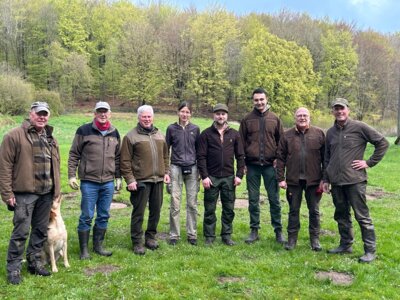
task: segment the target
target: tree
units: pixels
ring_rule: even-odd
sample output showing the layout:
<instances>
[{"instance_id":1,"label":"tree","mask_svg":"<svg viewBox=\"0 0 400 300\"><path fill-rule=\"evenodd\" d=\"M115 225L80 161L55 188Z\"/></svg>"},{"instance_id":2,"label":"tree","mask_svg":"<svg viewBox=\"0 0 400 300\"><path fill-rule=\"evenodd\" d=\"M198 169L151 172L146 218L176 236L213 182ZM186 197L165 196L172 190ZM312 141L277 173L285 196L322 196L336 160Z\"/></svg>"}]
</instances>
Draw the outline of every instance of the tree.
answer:
<instances>
[{"instance_id":1,"label":"tree","mask_svg":"<svg viewBox=\"0 0 400 300\"><path fill-rule=\"evenodd\" d=\"M321 37L321 41L324 51L323 58L320 69L322 90L321 97L326 99L327 108L329 107L332 100L338 96L347 97L351 95L358 62L358 57L355 49L352 44L352 36L350 32L346 30L342 30L328 29L326 33Z\"/></svg>"},{"instance_id":2,"label":"tree","mask_svg":"<svg viewBox=\"0 0 400 300\"><path fill-rule=\"evenodd\" d=\"M248 40L243 50L242 91L244 95L250 95L252 90L257 87L265 87L275 111L282 115L292 111L296 108L305 105L313 109L315 97L319 93L318 82L318 76L314 73L311 56L308 50L304 47L299 47L297 44L283 40L267 32L266 28L260 25L252 38Z\"/></svg>"}]
</instances>

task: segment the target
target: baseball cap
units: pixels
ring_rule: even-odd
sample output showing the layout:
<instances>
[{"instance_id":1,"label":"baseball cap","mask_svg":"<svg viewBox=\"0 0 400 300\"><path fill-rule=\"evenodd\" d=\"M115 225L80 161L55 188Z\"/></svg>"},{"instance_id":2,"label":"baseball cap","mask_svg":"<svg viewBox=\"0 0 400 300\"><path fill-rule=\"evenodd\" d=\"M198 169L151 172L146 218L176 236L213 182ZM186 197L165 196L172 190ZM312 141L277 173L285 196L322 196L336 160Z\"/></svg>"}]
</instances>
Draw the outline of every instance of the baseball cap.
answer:
<instances>
[{"instance_id":1,"label":"baseball cap","mask_svg":"<svg viewBox=\"0 0 400 300\"><path fill-rule=\"evenodd\" d=\"M39 101L31 104L31 110L33 110L37 113L43 111L47 111L45 112L50 113L50 109L48 103L46 102L39 102Z\"/></svg>"},{"instance_id":2,"label":"baseball cap","mask_svg":"<svg viewBox=\"0 0 400 300\"><path fill-rule=\"evenodd\" d=\"M215 105L213 109L213 112L222 111L226 111L224 112L228 113L228 106L224 104L219 103Z\"/></svg>"},{"instance_id":3,"label":"baseball cap","mask_svg":"<svg viewBox=\"0 0 400 300\"><path fill-rule=\"evenodd\" d=\"M95 108L94 110L97 111L99 109L103 108L108 110L111 111L110 105L106 102L100 101L96 103Z\"/></svg>"},{"instance_id":4,"label":"baseball cap","mask_svg":"<svg viewBox=\"0 0 400 300\"><path fill-rule=\"evenodd\" d=\"M336 98L336 99L332 101L332 103L331 107L333 107L337 105L339 105L345 107L349 107L349 104L347 99L343 98Z\"/></svg>"}]
</instances>

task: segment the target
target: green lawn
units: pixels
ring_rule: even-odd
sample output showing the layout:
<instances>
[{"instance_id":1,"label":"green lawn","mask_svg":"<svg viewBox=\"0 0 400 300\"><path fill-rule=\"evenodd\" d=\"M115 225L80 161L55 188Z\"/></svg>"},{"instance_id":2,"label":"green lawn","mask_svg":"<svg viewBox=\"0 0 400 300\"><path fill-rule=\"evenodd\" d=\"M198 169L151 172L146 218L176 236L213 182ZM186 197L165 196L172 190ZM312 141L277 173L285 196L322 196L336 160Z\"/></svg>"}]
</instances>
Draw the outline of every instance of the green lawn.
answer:
<instances>
[{"instance_id":1,"label":"green lawn","mask_svg":"<svg viewBox=\"0 0 400 300\"><path fill-rule=\"evenodd\" d=\"M359 264L357 260L363 251L358 224L354 221L356 241L353 254L342 256L328 255L325 250L337 246L339 238L337 232L336 223L333 219L333 204L329 195L324 195L321 204L321 217L323 234L320 241L325 251L317 253L310 251L307 231L308 223L307 210L304 202L301 213L301 229L298 244L294 251L288 252L275 242L270 220L268 203L263 192L261 241L253 245L243 243L249 231L247 208L236 208L233 239L238 243L233 247L224 246L218 239L214 247L205 247L202 235L203 193L199 192L199 217L198 221L199 245L194 247L186 243L184 220L185 203L182 204L182 241L175 247L169 246L164 239L169 229L168 219L169 197L165 195L159 228L160 238L160 248L141 257L133 254L130 239L130 219L131 207L112 211L106 242L107 248L113 251L113 256L108 258L92 255L92 261L79 261L79 248L76 228L79 215L79 193L74 192L68 187L66 174L68 153L77 126L92 120L92 113L63 116L51 119L50 123L55 126L55 135L61 144L62 164L62 190L64 197L62 212L69 234L69 253L70 269L64 268L62 261L58 261L59 273L42 278L28 274L24 265L23 274L24 282L18 286L8 285L6 281L5 263L9 237L12 229L12 215L4 205L0 205L0 227L2 231L0 238L0 298L7 299L187 299L398 299L400 292L400 264L398 212L400 208L400 186L396 178L400 167L399 158L400 147L393 145L394 139L390 139L391 146L384 160L369 172L369 193L377 196L369 202L378 240L378 259L370 265ZM335 271L350 275L353 281L348 285L337 285L327 280L315 279L318 271ZM136 123L136 115L114 113L113 122L124 136ZM22 118L9 118L1 117L0 137L11 128L19 125ZM169 123L176 121L176 116L155 115L156 126L164 132ZM288 206L282 192L281 197L283 225L287 225ZM193 118L193 121L203 129L211 124L210 119ZM124 190L114 198L120 202L129 203L128 193ZM245 181L236 193L238 198L246 198ZM218 207L218 218L220 221L220 207ZM221 229L218 223L217 232Z\"/></svg>"}]
</instances>

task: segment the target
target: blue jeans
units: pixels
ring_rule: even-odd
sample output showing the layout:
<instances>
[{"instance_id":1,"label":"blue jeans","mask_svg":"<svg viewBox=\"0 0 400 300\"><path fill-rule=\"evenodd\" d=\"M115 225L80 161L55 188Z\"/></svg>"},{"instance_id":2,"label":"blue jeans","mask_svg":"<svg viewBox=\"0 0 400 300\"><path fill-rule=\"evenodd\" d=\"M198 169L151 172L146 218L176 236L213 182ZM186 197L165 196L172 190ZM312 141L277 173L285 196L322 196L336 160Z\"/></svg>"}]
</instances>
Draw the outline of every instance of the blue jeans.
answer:
<instances>
[{"instance_id":1,"label":"blue jeans","mask_svg":"<svg viewBox=\"0 0 400 300\"><path fill-rule=\"evenodd\" d=\"M111 181L103 183L99 183L88 181L81 181L80 186L82 195L81 206L81 213L78 226L78 231L87 231L91 229L91 225L95 210L96 208L97 215L95 221L95 226L100 229L106 229L108 223L110 206L112 201L114 190L114 181Z\"/></svg>"}]
</instances>

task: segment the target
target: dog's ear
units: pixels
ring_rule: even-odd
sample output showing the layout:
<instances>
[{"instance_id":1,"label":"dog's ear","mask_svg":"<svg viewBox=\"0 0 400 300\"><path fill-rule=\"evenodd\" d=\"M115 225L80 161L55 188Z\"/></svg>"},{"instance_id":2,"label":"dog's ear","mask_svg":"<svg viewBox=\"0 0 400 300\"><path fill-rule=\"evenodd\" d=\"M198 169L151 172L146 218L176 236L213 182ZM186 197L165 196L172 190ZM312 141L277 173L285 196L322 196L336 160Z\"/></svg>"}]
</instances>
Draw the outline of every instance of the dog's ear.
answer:
<instances>
[{"instance_id":1,"label":"dog's ear","mask_svg":"<svg viewBox=\"0 0 400 300\"><path fill-rule=\"evenodd\" d=\"M50 213L50 220L55 219L57 215L55 211L51 210Z\"/></svg>"}]
</instances>

